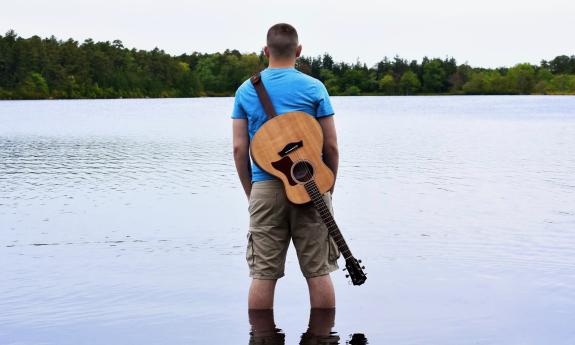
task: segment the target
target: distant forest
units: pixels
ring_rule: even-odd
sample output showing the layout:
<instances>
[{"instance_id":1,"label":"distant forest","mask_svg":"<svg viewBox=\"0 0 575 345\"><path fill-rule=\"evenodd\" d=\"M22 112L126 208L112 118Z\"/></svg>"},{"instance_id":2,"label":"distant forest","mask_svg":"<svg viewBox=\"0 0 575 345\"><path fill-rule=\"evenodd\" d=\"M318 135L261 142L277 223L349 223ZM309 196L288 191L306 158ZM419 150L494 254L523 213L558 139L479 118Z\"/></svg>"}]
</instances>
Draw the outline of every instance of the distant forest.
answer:
<instances>
[{"instance_id":1,"label":"distant forest","mask_svg":"<svg viewBox=\"0 0 575 345\"><path fill-rule=\"evenodd\" d=\"M267 66L267 59L263 54L249 53L243 54L236 50L208 54L195 52L176 56L172 56L157 48L150 51L125 48L120 40L98 42L88 39L81 43L72 39L59 40L53 36L48 38L37 37L21 38L12 30L0 37L0 99L54 99L172 97L232 96L239 85L251 75ZM421 62L395 57L391 59L386 57L372 67L358 61L354 63L337 62L327 53L322 56L298 58L296 69L323 81L331 95L407 95L430 94L480 95L525 94L575 94L575 56L558 56L549 61L542 60L538 66L527 63L521 63L509 68L505 67L493 69L471 67L466 64L458 64L454 58L423 58Z\"/></svg>"}]
</instances>

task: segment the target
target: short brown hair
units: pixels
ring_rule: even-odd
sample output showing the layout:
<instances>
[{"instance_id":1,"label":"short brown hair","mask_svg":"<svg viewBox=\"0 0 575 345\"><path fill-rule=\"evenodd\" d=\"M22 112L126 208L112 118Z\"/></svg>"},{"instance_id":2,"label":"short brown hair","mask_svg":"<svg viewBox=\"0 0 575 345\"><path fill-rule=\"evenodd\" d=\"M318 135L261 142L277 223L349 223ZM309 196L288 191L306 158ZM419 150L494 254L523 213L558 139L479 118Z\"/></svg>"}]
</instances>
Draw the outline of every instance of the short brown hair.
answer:
<instances>
[{"instance_id":1,"label":"short brown hair","mask_svg":"<svg viewBox=\"0 0 575 345\"><path fill-rule=\"evenodd\" d=\"M267 33L267 46L272 56L280 58L291 58L295 57L298 44L298 35L296 29L289 24L284 23L280 23L272 26Z\"/></svg>"}]
</instances>

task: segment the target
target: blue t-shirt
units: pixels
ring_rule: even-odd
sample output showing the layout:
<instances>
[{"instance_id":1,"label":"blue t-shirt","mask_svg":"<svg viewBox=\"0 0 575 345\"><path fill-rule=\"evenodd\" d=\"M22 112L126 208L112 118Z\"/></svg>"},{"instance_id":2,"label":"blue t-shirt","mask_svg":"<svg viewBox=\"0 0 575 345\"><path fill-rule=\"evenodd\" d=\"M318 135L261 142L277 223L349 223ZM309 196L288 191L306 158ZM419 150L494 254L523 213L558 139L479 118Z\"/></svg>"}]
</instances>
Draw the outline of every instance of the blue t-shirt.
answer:
<instances>
[{"instance_id":1,"label":"blue t-shirt","mask_svg":"<svg viewBox=\"0 0 575 345\"><path fill-rule=\"evenodd\" d=\"M327 90L322 82L291 67L289 68L267 68L261 72L261 79L269 95L277 114L281 114L293 111L303 111L317 118L329 116L334 114ZM234 107L232 115L232 119L247 119L250 140L268 118L260 102L254 87L248 78L236 91ZM260 169L256 164L252 162L252 182L274 179L276 178Z\"/></svg>"}]
</instances>

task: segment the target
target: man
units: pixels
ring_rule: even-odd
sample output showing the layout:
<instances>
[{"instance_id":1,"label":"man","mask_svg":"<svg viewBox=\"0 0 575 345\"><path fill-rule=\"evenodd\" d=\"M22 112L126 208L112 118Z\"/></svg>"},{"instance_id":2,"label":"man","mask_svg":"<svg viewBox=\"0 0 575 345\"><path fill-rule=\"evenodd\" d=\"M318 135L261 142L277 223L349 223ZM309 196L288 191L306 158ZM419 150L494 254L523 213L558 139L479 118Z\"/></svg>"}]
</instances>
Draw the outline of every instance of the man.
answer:
<instances>
[{"instance_id":1,"label":"man","mask_svg":"<svg viewBox=\"0 0 575 345\"><path fill-rule=\"evenodd\" d=\"M249 309L272 309L276 282L284 275L285 259L290 240L294 242L301 271L307 280L312 308L335 308L335 294L329 273L337 269L337 260L339 252L335 243L322 223L318 213L312 205L294 205L287 200L282 182L264 171L254 164L250 164L249 143L254 134L268 118L257 96L254 86L247 80L236 91L233 113L233 148L235 164L242 186L249 201L250 227L248 238L247 259L252 279L248 300ZM267 45L263 50L269 61L269 67L261 72L261 79L269 94L277 114L293 111L303 111L317 118L324 135L323 160L336 175L338 166L338 148L332 108L326 88L320 81L295 70L295 59L300 56L302 48L299 44L296 30L290 24L276 24L270 28L267 34ZM331 193L323 195L331 210Z\"/></svg>"}]
</instances>

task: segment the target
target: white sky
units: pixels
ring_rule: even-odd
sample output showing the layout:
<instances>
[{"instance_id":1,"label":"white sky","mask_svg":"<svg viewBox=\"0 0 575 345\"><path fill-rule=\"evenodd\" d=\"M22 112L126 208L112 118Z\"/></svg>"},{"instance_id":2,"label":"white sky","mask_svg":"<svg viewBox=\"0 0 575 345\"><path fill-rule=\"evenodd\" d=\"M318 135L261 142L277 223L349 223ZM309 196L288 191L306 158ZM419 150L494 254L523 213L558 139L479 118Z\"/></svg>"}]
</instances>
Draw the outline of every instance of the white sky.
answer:
<instances>
[{"instance_id":1,"label":"white sky","mask_svg":"<svg viewBox=\"0 0 575 345\"><path fill-rule=\"evenodd\" d=\"M0 7L0 31L2 35L9 29L14 29L20 36L27 37L36 34L42 37L53 35L61 39L73 38L80 41L92 37L95 41L121 39L126 47L150 50L157 46L172 54L196 51L209 52L237 49L243 52L258 52L265 43L265 35L268 27L278 22L287 22L295 26L298 31L305 55L317 55L327 51L338 61L355 62L357 58L371 66L385 56L392 57L397 54L404 58L421 60L422 56L437 57L454 56L459 63L467 62L473 66L493 67L513 65L520 62L539 63L541 59L549 59L562 54L575 55L575 0L549 0L541 1L519 0L383 0L325 1L299 0L278 2L255 0L233 1L211 0L194 1L174 0L101 0L97 1L67 0L30 0L14 1L2 0Z\"/></svg>"}]
</instances>

